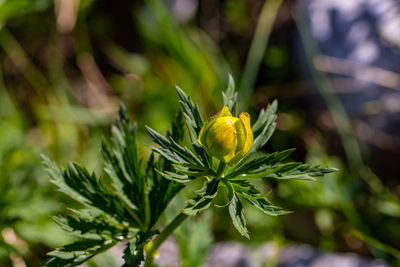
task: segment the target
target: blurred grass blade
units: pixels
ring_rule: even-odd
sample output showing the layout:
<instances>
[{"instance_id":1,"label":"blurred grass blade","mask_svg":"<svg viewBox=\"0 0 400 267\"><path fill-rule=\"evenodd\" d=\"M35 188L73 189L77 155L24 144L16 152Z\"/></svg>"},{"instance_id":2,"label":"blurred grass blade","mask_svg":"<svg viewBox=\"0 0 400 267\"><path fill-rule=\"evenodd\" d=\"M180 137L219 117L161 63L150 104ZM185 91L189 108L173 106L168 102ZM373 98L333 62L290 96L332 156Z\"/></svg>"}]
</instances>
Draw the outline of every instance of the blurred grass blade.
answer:
<instances>
[{"instance_id":1,"label":"blurred grass blade","mask_svg":"<svg viewBox=\"0 0 400 267\"><path fill-rule=\"evenodd\" d=\"M4 0L0 2L0 22L5 23L9 19L13 17L17 17L25 15L32 12L37 12L42 11L48 8L51 4L51 0Z\"/></svg>"},{"instance_id":2,"label":"blurred grass blade","mask_svg":"<svg viewBox=\"0 0 400 267\"><path fill-rule=\"evenodd\" d=\"M300 15L294 17L304 46L304 48L309 64L310 70L316 84L316 86L327 105L337 128L338 132L341 137L346 156L351 166L354 166L355 169L363 165L362 154L357 140L354 134L352 126L345 110L339 99L335 94L335 92L326 75L316 69L314 65L314 59L319 54L317 46L307 27L305 19Z\"/></svg>"},{"instance_id":3,"label":"blurred grass blade","mask_svg":"<svg viewBox=\"0 0 400 267\"><path fill-rule=\"evenodd\" d=\"M400 250L397 249L387 245L374 238L363 233L355 229L354 229L350 232L353 234L358 238L365 242L366 243L384 252L393 256L397 259L400 260Z\"/></svg>"},{"instance_id":4,"label":"blurred grass blade","mask_svg":"<svg viewBox=\"0 0 400 267\"><path fill-rule=\"evenodd\" d=\"M0 46L16 66L33 88L39 91L43 90L45 88L49 88L49 84L47 79L36 67L31 61L29 57L22 47L11 33L5 28L0 30Z\"/></svg>"},{"instance_id":5,"label":"blurred grass blade","mask_svg":"<svg viewBox=\"0 0 400 267\"><path fill-rule=\"evenodd\" d=\"M335 94L333 87L325 74L317 70L314 65L314 60L319 53L318 48L310 33L306 24L306 19L300 15L296 15L295 19L304 47L311 72L317 87L326 103L331 113L341 139L350 168L352 172L358 175L365 180L372 192L382 195L390 195L398 200L399 206L400 204L398 197L391 193L383 184L379 177L375 175L369 167L364 164L361 149L353 130L351 123L343 106L339 99Z\"/></svg>"},{"instance_id":6,"label":"blurred grass blade","mask_svg":"<svg viewBox=\"0 0 400 267\"><path fill-rule=\"evenodd\" d=\"M272 29L273 24L277 15L279 9L282 3L282 0L267 0L264 4L260 14L258 22L252 42L250 48L247 58L241 81L239 87L239 98L242 104L248 105L253 88L256 80L260 65L265 53L266 48Z\"/></svg>"},{"instance_id":7,"label":"blurred grass blade","mask_svg":"<svg viewBox=\"0 0 400 267\"><path fill-rule=\"evenodd\" d=\"M307 25L307 19L300 14L295 14L294 17L303 43L306 56L308 61L311 74L322 97L326 103L331 114L341 139L346 156L349 163L349 169L354 174L349 182L350 187L354 189L360 186L360 179L353 179L361 177L368 185L370 190L375 194L393 201L395 198L397 205L400 205L399 198L388 189L376 175L364 164L362 152L357 139L353 131L352 125L342 104L336 95L332 86L327 76L323 73L317 70L314 64L316 57L319 53L317 45L312 36ZM352 225L366 234L361 235L365 237L374 233L373 229L370 229L358 213L353 203L353 198L351 190L347 192L343 191L343 196L348 199L342 203L342 208L346 216ZM397 250L371 237L364 239L367 241L373 241L374 245L384 251L398 258L399 254Z\"/></svg>"}]
</instances>

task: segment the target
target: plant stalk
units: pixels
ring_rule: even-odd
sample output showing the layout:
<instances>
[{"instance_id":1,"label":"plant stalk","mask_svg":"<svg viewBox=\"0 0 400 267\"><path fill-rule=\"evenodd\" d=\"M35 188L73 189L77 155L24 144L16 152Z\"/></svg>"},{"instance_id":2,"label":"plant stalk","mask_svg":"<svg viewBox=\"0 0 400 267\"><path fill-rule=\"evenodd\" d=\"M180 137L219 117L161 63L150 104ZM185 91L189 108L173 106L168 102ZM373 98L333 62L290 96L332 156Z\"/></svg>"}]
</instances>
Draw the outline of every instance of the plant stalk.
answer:
<instances>
[{"instance_id":1,"label":"plant stalk","mask_svg":"<svg viewBox=\"0 0 400 267\"><path fill-rule=\"evenodd\" d=\"M153 264L154 258L158 249L161 245L174 231L174 230L189 216L183 213L179 213L173 220L173 221L168 224L164 229L154 240L155 241L150 242L148 247L145 247L146 257L143 267L151 267ZM220 178L224 171L226 167L226 163L222 161L220 161L217 171L216 176L218 178Z\"/></svg>"},{"instance_id":2,"label":"plant stalk","mask_svg":"<svg viewBox=\"0 0 400 267\"><path fill-rule=\"evenodd\" d=\"M220 161L219 164L216 175L217 178L220 178L224 171L226 167L226 163L222 161Z\"/></svg>"},{"instance_id":3,"label":"plant stalk","mask_svg":"<svg viewBox=\"0 0 400 267\"><path fill-rule=\"evenodd\" d=\"M164 229L154 240L149 247L149 248L145 249L146 253L146 257L145 262L143 267L151 267L154 259L154 257L158 249L161 245L174 231L174 230L189 216L183 213L180 213L174 218L172 222L167 225Z\"/></svg>"}]
</instances>

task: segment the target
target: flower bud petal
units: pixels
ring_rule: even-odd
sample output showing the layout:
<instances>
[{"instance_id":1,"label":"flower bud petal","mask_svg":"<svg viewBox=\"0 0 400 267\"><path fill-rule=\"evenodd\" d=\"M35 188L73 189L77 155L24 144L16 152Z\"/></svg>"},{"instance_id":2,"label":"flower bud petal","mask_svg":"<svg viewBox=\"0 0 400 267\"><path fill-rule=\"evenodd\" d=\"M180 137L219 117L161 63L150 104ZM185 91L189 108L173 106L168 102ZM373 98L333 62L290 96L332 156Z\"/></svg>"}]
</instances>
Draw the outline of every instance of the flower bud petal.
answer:
<instances>
[{"instance_id":1,"label":"flower bud petal","mask_svg":"<svg viewBox=\"0 0 400 267\"><path fill-rule=\"evenodd\" d=\"M230 163L234 164L234 163L238 162L241 158L249 152L253 143L253 134L251 129L250 120L250 115L246 112L242 112L244 113L239 114L239 123L236 124L237 133L237 137L238 143L236 149L236 154L234 158L232 159Z\"/></svg>"},{"instance_id":2,"label":"flower bud petal","mask_svg":"<svg viewBox=\"0 0 400 267\"><path fill-rule=\"evenodd\" d=\"M206 134L206 142L205 144L208 149L210 154L223 161L228 162L235 156L235 149L237 145L236 131L234 125L236 118L227 116L225 117L221 117L215 120L215 121L210 127Z\"/></svg>"},{"instance_id":3,"label":"flower bud petal","mask_svg":"<svg viewBox=\"0 0 400 267\"><path fill-rule=\"evenodd\" d=\"M206 150L209 154L227 163L234 163L238 161L250 150L253 140L253 136L250 124L250 116L246 113L241 113L238 118L232 116L227 106L225 106L220 112L206 121L200 131L198 141Z\"/></svg>"}]
</instances>

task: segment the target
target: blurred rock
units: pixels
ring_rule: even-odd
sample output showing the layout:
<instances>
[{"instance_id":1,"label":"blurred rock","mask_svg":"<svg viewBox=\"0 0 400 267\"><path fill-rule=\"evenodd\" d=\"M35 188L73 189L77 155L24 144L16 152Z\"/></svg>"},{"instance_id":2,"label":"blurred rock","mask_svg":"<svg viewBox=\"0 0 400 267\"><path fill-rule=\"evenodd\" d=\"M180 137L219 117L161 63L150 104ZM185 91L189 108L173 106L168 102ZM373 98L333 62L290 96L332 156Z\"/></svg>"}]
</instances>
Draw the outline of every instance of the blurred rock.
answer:
<instances>
[{"instance_id":1,"label":"blurred rock","mask_svg":"<svg viewBox=\"0 0 400 267\"><path fill-rule=\"evenodd\" d=\"M320 54L316 56L313 63L316 69L327 74L337 95L345 108L353 124L358 138L368 144L371 150L373 167L381 178L395 185L400 170L400 166L396 163L400 155L400 30L400 2L396 0L301 0L297 2L297 14L307 22L307 29L302 29L310 32L318 48ZM326 108L318 93L314 90L315 94L307 95L305 100L308 104L311 113L317 113ZM298 45L295 50L298 56L300 70L307 78L311 78L301 45L301 38L297 37Z\"/></svg>"},{"instance_id":2,"label":"blurred rock","mask_svg":"<svg viewBox=\"0 0 400 267\"><path fill-rule=\"evenodd\" d=\"M203 267L252 267L265 266L266 263L275 261L278 254L277 267L390 267L384 261L377 259L367 259L353 253L336 253L324 252L305 244L292 245L284 247L279 250L272 242L265 243L253 251L239 242L222 242L216 244L210 249L208 261ZM159 266L178 267L180 266L179 250L175 239L170 237L160 248L159 253L155 260ZM124 262L122 258L126 243L121 243L109 250L109 253L115 257L117 266L122 266Z\"/></svg>"},{"instance_id":3,"label":"blurred rock","mask_svg":"<svg viewBox=\"0 0 400 267\"><path fill-rule=\"evenodd\" d=\"M311 263L310 267L352 267L384 267L388 265L379 260L375 260L369 261L351 253L342 254L326 253L317 258Z\"/></svg>"},{"instance_id":4,"label":"blurred rock","mask_svg":"<svg viewBox=\"0 0 400 267\"><path fill-rule=\"evenodd\" d=\"M316 260L317 260L320 255L319 251L310 246L306 245L296 245L283 248L279 255L278 266L287 267L289 266L294 267L309 266Z\"/></svg>"},{"instance_id":5,"label":"blurred rock","mask_svg":"<svg viewBox=\"0 0 400 267\"><path fill-rule=\"evenodd\" d=\"M273 243L267 243L252 251L241 243L237 242L221 242L213 246L210 250L208 262L203 266L210 267L252 267L263 266L268 262L273 262L275 257L279 254L277 262L277 267L390 267L386 263L381 260L373 259L367 259L353 253L328 253L324 252L305 244L285 246L280 250L275 247ZM175 240L169 239L161 248L159 255L156 261L161 266L179 267L179 260Z\"/></svg>"},{"instance_id":6,"label":"blurred rock","mask_svg":"<svg viewBox=\"0 0 400 267\"><path fill-rule=\"evenodd\" d=\"M161 246L158 252L158 256L155 258L155 262L161 266L178 267L180 266L179 249L176 242L175 238L171 237L169 237Z\"/></svg>"},{"instance_id":7,"label":"blurred rock","mask_svg":"<svg viewBox=\"0 0 400 267\"><path fill-rule=\"evenodd\" d=\"M161 246L159 249L158 254L155 258L154 262L162 266L175 267L179 267L180 265L179 250L176 241L173 237L169 237ZM116 261L116 266L122 266L124 263L123 256L123 252L126 247L127 242L122 242L111 248L108 253L114 257Z\"/></svg>"},{"instance_id":8,"label":"blurred rock","mask_svg":"<svg viewBox=\"0 0 400 267\"><path fill-rule=\"evenodd\" d=\"M303 244L301 245L294 245L283 248L280 253L277 266L280 267L384 267L388 266L383 262L379 260L371 260L365 259L353 253L328 253L322 252L308 245Z\"/></svg>"},{"instance_id":9,"label":"blurred rock","mask_svg":"<svg viewBox=\"0 0 400 267\"><path fill-rule=\"evenodd\" d=\"M222 243L218 243L211 249L208 262L206 266L211 267L253 267L257 266L254 261L251 253L246 247L239 243L231 242L224 242Z\"/></svg>"}]
</instances>

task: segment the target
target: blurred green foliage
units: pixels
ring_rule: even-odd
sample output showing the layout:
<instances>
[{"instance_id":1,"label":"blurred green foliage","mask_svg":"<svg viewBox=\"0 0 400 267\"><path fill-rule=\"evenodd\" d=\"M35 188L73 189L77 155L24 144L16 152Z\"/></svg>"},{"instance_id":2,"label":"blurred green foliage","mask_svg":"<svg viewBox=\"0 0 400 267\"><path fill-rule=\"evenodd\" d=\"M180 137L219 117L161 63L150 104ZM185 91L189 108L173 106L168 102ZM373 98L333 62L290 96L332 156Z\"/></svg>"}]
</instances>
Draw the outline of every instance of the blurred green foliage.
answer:
<instances>
[{"instance_id":1,"label":"blurred green foliage","mask_svg":"<svg viewBox=\"0 0 400 267\"><path fill-rule=\"evenodd\" d=\"M138 138L143 147L151 142L143 126L149 124L158 131L165 132L178 109L173 86L178 83L189 95L194 96L203 114L212 114L221 106L219 92L227 82L226 73L231 72L240 84L254 84L254 90L243 86L240 93L246 95L254 114L274 98L280 100L279 133L273 137L266 151L298 146L299 157L292 160L302 160L337 167L341 172L313 183L287 181L279 184L262 184L267 189L271 189L277 204L295 210L294 214L281 218L267 218L250 207L245 207L248 226L254 239L245 242L250 246L255 246L262 242L271 241L279 246L293 241L305 242L329 251L352 251L365 256L383 258L393 265L399 264L400 232L400 207L397 193L371 171L363 143L357 148L347 147L347 159L341 149L334 151L327 150L331 139L316 122L311 121L300 103L306 94L308 85L297 74L288 36L295 24L290 15L290 0L276 6L279 1L226 1L222 4L199 1L197 11L190 21L181 21L168 3L158 0L109 2L102 0L4 0L0 2L0 64L1 72L0 95L0 266L16 265L21 262L37 267L46 257L45 253L68 241L66 235L48 218L61 212L69 201L51 185L40 163L40 154L44 153L62 164L71 158L97 172L101 166L99 145L102 135L106 135L120 103L124 102L133 118L138 122ZM204 218L204 239L194 236L187 237L194 245L186 250L181 248L182 258L187 266L204 260L211 236L217 241L232 239L243 241L231 226L226 228L228 216L220 209L214 207L212 216ZM281 8L271 34L254 42L257 62L248 61L247 55L259 21L274 23L274 14L264 12L270 19L258 20L260 11L270 4ZM336 124L347 119L338 111L330 93L326 97L331 112L339 117ZM115 263L109 256L93 260L92 266L110 266ZM313 77L322 93L329 84L317 72ZM182 243L182 235L187 235L187 226L201 222L194 221L182 226L177 235L178 243ZM334 143L342 147L350 141L342 134L342 139L337 134ZM250 63L251 75L246 77L239 76ZM139 152L145 156L149 156L150 148ZM206 7L213 4L219 8L212 9ZM308 52L309 61L315 55ZM307 27L299 27L303 33Z\"/></svg>"}]
</instances>

